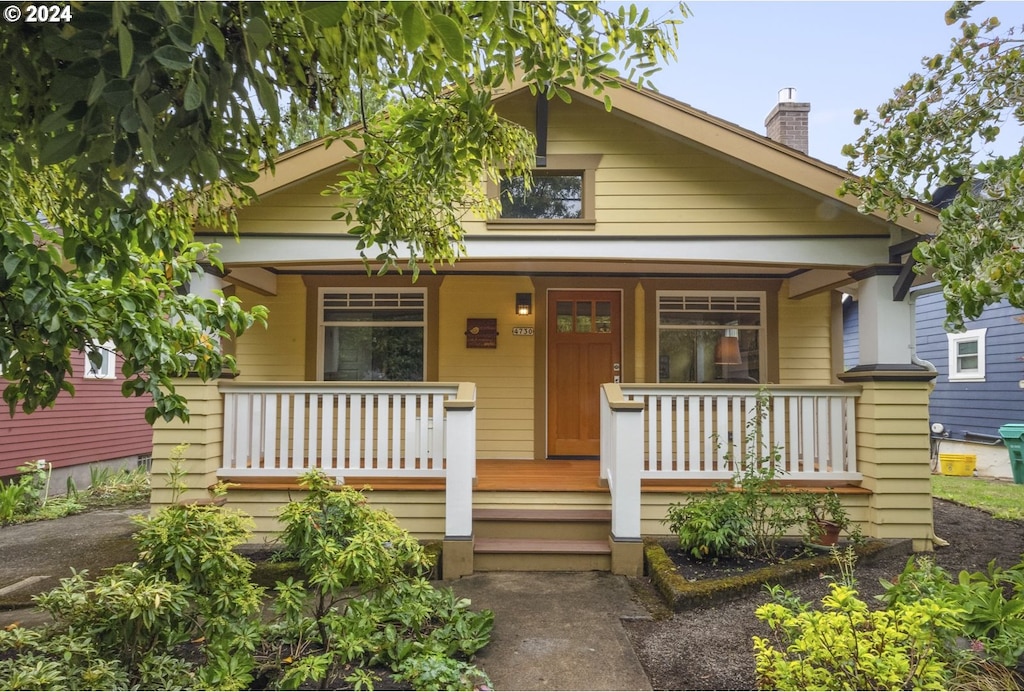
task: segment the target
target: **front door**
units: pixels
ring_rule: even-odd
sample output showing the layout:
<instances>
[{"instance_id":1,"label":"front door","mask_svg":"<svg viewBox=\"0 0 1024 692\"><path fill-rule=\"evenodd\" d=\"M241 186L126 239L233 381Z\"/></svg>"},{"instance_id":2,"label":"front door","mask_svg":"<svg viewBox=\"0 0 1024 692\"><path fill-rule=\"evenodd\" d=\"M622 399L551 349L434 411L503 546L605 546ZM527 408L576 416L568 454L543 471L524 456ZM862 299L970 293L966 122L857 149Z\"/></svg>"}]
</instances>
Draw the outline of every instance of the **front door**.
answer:
<instances>
[{"instance_id":1,"label":"front door","mask_svg":"<svg viewBox=\"0 0 1024 692\"><path fill-rule=\"evenodd\" d=\"M597 457L600 452L600 384L617 380L621 373L621 293L617 291L580 291L551 291L548 296L547 314L548 368L548 457Z\"/></svg>"}]
</instances>

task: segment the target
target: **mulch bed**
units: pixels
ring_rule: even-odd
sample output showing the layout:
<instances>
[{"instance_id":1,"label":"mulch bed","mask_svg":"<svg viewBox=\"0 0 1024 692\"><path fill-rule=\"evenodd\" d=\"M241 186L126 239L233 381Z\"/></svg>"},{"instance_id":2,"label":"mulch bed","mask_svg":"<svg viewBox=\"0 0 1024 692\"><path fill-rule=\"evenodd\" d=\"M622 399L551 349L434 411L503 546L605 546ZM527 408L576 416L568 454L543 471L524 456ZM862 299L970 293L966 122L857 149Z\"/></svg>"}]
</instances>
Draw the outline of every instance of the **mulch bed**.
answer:
<instances>
[{"instance_id":1,"label":"mulch bed","mask_svg":"<svg viewBox=\"0 0 1024 692\"><path fill-rule=\"evenodd\" d=\"M690 609L660 620L629 621L625 624L634 648L655 690L720 690L753 689L755 685L752 636L768 636L768 628L754 616L754 610L769 598L762 592L717 605ZM951 544L930 554L936 564L955 574L962 570L981 571L993 560L1006 569L1019 563L1024 553L1024 521L996 520L984 512L941 500L934 500L934 533ZM870 602L883 591L879 579L892 580L904 569L907 555L889 554L856 568L855 573L862 597ZM812 578L790 588L795 594L806 601L818 602L827 591L829 580L822 578Z\"/></svg>"}]
</instances>

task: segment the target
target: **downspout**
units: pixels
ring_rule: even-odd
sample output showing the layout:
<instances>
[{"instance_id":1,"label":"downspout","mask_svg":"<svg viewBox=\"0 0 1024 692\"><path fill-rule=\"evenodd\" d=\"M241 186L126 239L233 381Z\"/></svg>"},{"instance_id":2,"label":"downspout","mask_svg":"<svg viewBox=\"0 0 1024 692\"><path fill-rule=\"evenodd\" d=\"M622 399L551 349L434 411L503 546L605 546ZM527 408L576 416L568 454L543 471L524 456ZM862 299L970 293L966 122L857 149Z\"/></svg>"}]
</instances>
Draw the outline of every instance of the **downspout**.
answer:
<instances>
[{"instance_id":1,"label":"downspout","mask_svg":"<svg viewBox=\"0 0 1024 692\"><path fill-rule=\"evenodd\" d=\"M928 361L920 358L917 353L916 346L916 301L919 296L924 295L930 295L941 292L941 285L936 282L911 289L908 295L908 301L912 314L910 341L911 351L910 359L912 364L920 366L931 372L937 372L935 365Z\"/></svg>"}]
</instances>

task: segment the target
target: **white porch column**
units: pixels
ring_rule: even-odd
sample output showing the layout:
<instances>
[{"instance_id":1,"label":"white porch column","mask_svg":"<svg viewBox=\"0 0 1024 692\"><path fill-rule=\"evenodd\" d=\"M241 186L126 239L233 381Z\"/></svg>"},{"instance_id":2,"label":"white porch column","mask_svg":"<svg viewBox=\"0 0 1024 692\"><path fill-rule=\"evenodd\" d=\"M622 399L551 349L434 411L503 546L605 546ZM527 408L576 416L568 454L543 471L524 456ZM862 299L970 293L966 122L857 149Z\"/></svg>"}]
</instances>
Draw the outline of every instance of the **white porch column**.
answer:
<instances>
[{"instance_id":1,"label":"white porch column","mask_svg":"<svg viewBox=\"0 0 1024 692\"><path fill-rule=\"evenodd\" d=\"M913 323L914 317L912 304L908 300L893 301L893 286L901 269L897 266L881 265L852 274L858 281L859 325L859 369L906 369L912 365L913 345Z\"/></svg>"},{"instance_id":2,"label":"white porch column","mask_svg":"<svg viewBox=\"0 0 1024 692\"><path fill-rule=\"evenodd\" d=\"M445 533L442 554L442 571L444 579L452 579L473 573L473 485L476 473L476 417L475 384L463 382L456 397L445 402L445 442L446 454Z\"/></svg>"},{"instance_id":3,"label":"white porch column","mask_svg":"<svg viewBox=\"0 0 1024 692\"><path fill-rule=\"evenodd\" d=\"M641 474L643 466L644 402L625 399L618 383L603 384L601 395L602 416L601 443L601 475L610 487L612 510L611 534L609 540L612 551L612 573L630 576L641 576L643 571L643 552L641 540Z\"/></svg>"}]
</instances>

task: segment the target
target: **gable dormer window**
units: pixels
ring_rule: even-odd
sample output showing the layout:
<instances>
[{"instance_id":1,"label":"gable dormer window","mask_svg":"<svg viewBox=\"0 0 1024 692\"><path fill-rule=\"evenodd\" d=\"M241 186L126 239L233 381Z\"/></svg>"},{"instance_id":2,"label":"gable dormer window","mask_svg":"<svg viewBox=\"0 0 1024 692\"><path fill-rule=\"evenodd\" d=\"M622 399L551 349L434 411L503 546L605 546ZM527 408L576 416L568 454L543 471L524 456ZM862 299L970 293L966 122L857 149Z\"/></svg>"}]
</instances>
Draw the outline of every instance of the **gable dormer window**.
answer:
<instances>
[{"instance_id":1,"label":"gable dormer window","mask_svg":"<svg viewBox=\"0 0 1024 692\"><path fill-rule=\"evenodd\" d=\"M533 173L532 185L528 190L522 175L501 180L501 219L580 219L583 214L583 181L584 175L582 171L565 171L537 170Z\"/></svg>"},{"instance_id":2,"label":"gable dormer window","mask_svg":"<svg viewBox=\"0 0 1024 692\"><path fill-rule=\"evenodd\" d=\"M533 184L528 190L522 176L511 176L498 182L488 182L489 195L500 200L500 217L488 219L488 229L495 230L593 230L596 226L595 179L601 155L549 155L546 160L548 166L532 170Z\"/></svg>"}]
</instances>

